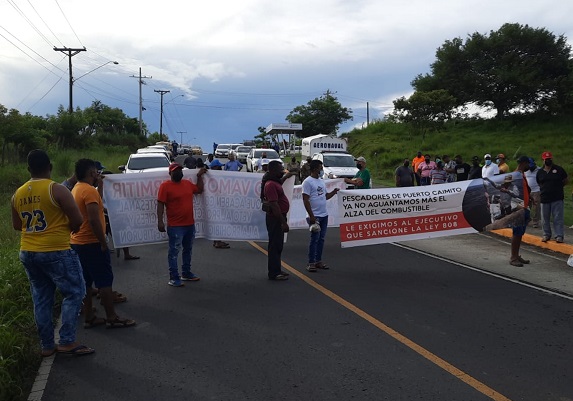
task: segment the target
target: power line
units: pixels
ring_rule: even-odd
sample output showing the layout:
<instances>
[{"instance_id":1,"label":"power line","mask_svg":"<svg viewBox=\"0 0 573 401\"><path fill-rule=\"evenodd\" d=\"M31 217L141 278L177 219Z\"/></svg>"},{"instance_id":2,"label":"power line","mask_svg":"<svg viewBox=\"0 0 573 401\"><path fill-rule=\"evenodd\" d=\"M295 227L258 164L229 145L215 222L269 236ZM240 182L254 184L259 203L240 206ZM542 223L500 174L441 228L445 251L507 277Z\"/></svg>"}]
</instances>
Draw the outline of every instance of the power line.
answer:
<instances>
[{"instance_id":1,"label":"power line","mask_svg":"<svg viewBox=\"0 0 573 401\"><path fill-rule=\"evenodd\" d=\"M81 45L85 48L85 47L76 33L61 7L58 2L58 0L55 0L55 2L60 10L64 18L68 24L70 28L78 40Z\"/></svg>"},{"instance_id":2,"label":"power line","mask_svg":"<svg viewBox=\"0 0 573 401\"><path fill-rule=\"evenodd\" d=\"M44 95L28 108L28 110L31 110L33 108L50 93L53 89L62 79L64 75L62 75L54 84Z\"/></svg>"},{"instance_id":3,"label":"power line","mask_svg":"<svg viewBox=\"0 0 573 401\"><path fill-rule=\"evenodd\" d=\"M62 43L60 39L57 36L51 29L46 22L38 12L31 2L32 1L28 0L28 3L32 8L36 14L44 24L46 27L52 34L56 40L56 41L60 42L60 44Z\"/></svg>"},{"instance_id":4,"label":"power line","mask_svg":"<svg viewBox=\"0 0 573 401\"><path fill-rule=\"evenodd\" d=\"M24 19L38 34L45 42L52 47L53 47L53 45L48 39L34 24L24 13L15 3L13 0L7 0L8 2Z\"/></svg>"}]
</instances>

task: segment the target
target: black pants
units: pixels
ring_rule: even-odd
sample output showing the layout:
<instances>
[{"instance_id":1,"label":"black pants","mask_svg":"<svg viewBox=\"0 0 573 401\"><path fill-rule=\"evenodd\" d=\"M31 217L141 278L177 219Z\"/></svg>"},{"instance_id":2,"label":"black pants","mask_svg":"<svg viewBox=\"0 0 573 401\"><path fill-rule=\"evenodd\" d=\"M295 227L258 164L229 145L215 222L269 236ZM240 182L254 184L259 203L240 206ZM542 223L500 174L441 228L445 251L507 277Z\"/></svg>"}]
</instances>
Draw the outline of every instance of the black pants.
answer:
<instances>
[{"instance_id":1,"label":"black pants","mask_svg":"<svg viewBox=\"0 0 573 401\"><path fill-rule=\"evenodd\" d=\"M268 246L268 277L272 279L281 273L281 257L284 241L284 234L282 228L281 220L268 213L266 215L266 225L269 239Z\"/></svg>"}]
</instances>

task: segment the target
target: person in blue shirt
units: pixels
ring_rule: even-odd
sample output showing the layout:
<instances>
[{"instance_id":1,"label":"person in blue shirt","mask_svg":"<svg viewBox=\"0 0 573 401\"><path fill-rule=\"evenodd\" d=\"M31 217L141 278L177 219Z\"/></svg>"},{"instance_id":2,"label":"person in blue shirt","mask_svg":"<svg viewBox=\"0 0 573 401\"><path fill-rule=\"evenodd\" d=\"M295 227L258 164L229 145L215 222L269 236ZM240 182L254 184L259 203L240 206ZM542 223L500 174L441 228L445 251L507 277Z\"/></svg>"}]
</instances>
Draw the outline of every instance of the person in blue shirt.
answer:
<instances>
[{"instance_id":1,"label":"person in blue shirt","mask_svg":"<svg viewBox=\"0 0 573 401\"><path fill-rule=\"evenodd\" d=\"M229 157L229 161L225 164L224 169L226 171L240 171L244 167L243 166L240 162L235 159L235 154L230 152Z\"/></svg>"}]
</instances>

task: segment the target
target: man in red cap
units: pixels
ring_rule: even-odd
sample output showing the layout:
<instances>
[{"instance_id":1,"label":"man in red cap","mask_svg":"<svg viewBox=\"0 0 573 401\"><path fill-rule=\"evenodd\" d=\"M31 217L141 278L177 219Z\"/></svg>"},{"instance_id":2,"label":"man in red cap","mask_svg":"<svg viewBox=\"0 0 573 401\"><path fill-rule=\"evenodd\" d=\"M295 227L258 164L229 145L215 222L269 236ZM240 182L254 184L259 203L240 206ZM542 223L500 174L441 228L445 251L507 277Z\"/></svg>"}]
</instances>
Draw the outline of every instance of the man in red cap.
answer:
<instances>
[{"instance_id":1,"label":"man in red cap","mask_svg":"<svg viewBox=\"0 0 573 401\"><path fill-rule=\"evenodd\" d=\"M504 154L501 153L497 155L496 161L498 165L499 174L507 174L509 171L509 167L507 163L506 164L506 159Z\"/></svg>"},{"instance_id":2,"label":"man in red cap","mask_svg":"<svg viewBox=\"0 0 573 401\"><path fill-rule=\"evenodd\" d=\"M167 232L169 240L168 262L170 277L168 284L175 287L183 286L182 281L199 281L199 277L191 271L191 260L193 240L195 235L193 200L193 195L202 193L204 184L201 176L207 172L206 168L199 169L197 175L197 185L188 180L183 180L183 173L182 166L177 163L172 163L169 167L170 180L164 182L159 186L157 208L158 228L159 232ZM182 273L180 277L178 266L178 254L182 247ZM164 212L166 208L167 218L167 228L164 222Z\"/></svg>"},{"instance_id":3,"label":"man in red cap","mask_svg":"<svg viewBox=\"0 0 573 401\"><path fill-rule=\"evenodd\" d=\"M543 168L539 169L536 176L536 180L540 187L540 195L543 235L542 242L547 242L552 238L551 221L551 217L553 220L553 226L556 242L562 243L564 238L564 187L568 182L568 178L567 174L563 168L553 163L553 157L551 152L546 151L541 154L544 162Z\"/></svg>"}]
</instances>

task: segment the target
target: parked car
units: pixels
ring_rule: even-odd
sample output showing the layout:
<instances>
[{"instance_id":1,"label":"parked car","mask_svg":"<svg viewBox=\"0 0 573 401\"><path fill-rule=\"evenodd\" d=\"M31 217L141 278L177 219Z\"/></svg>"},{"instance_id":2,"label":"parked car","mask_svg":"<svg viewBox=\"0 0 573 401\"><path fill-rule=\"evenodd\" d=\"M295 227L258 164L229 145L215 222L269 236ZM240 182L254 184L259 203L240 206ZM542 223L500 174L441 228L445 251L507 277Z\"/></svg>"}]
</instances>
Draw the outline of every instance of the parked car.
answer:
<instances>
[{"instance_id":1,"label":"parked car","mask_svg":"<svg viewBox=\"0 0 573 401\"><path fill-rule=\"evenodd\" d=\"M240 146L233 150L233 153L235 153L237 160L241 162L242 163L246 163L248 154L254 147L250 146Z\"/></svg>"},{"instance_id":2,"label":"parked car","mask_svg":"<svg viewBox=\"0 0 573 401\"><path fill-rule=\"evenodd\" d=\"M124 173L136 173L144 171L166 171L167 173L170 164L170 160L164 153L141 153L131 154L126 165L119 166L118 169Z\"/></svg>"},{"instance_id":3,"label":"parked car","mask_svg":"<svg viewBox=\"0 0 573 401\"><path fill-rule=\"evenodd\" d=\"M268 162L276 160L279 161L284 165L279 155L275 150L271 149L260 149L252 148L247 157L246 163L247 167L247 171L251 172L256 171L257 167L257 163L260 158L262 158L262 154L266 154L266 158L270 161Z\"/></svg>"},{"instance_id":4,"label":"parked car","mask_svg":"<svg viewBox=\"0 0 573 401\"><path fill-rule=\"evenodd\" d=\"M178 149L178 154L181 155L191 154L192 150L190 146L188 145L181 145Z\"/></svg>"}]
</instances>

